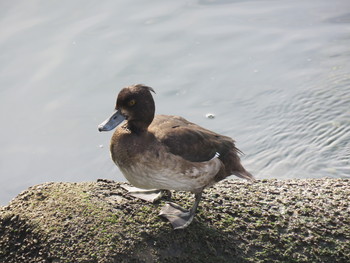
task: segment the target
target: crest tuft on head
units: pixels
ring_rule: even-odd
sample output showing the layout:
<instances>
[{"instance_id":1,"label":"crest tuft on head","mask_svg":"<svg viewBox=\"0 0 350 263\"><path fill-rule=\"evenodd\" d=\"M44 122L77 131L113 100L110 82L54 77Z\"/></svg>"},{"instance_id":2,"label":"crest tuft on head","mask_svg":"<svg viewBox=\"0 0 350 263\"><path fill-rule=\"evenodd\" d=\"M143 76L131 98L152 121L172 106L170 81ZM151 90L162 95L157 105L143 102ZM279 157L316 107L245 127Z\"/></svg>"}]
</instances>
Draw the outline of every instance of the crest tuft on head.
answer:
<instances>
[{"instance_id":1,"label":"crest tuft on head","mask_svg":"<svg viewBox=\"0 0 350 263\"><path fill-rule=\"evenodd\" d=\"M147 86L143 84L137 84L135 85L134 86L134 87L146 89L149 91L150 91L156 94L156 93L152 87Z\"/></svg>"}]
</instances>

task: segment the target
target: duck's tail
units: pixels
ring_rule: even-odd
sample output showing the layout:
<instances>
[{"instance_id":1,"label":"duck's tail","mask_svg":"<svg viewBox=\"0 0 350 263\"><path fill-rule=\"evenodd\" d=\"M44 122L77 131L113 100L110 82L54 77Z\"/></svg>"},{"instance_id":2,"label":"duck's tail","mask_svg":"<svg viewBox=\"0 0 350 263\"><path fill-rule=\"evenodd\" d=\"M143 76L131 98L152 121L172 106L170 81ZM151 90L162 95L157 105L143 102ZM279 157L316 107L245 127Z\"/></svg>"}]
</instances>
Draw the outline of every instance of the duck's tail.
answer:
<instances>
[{"instance_id":1,"label":"duck's tail","mask_svg":"<svg viewBox=\"0 0 350 263\"><path fill-rule=\"evenodd\" d=\"M229 175L234 175L241 178L251 181L256 181L256 180L253 175L244 168L242 164L240 159L239 154L243 154L242 153L238 148L235 148L235 152L231 152L227 157L227 162L225 163L228 163L226 170Z\"/></svg>"},{"instance_id":2,"label":"duck's tail","mask_svg":"<svg viewBox=\"0 0 350 263\"><path fill-rule=\"evenodd\" d=\"M243 170L237 171L233 171L232 174L238 177L251 181L256 181L256 180L252 174L247 171L246 171L242 166Z\"/></svg>"}]
</instances>

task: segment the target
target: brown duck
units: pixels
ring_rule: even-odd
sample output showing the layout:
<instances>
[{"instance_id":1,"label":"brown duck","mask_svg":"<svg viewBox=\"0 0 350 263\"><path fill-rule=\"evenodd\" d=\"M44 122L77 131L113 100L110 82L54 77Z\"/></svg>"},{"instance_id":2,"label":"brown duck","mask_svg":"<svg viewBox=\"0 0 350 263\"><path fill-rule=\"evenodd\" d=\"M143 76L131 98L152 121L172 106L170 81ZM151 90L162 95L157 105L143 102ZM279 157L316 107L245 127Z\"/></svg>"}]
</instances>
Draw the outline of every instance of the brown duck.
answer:
<instances>
[{"instance_id":1,"label":"brown duck","mask_svg":"<svg viewBox=\"0 0 350 263\"><path fill-rule=\"evenodd\" d=\"M236 148L234 142L230 137L224 136L203 128L178 116L160 115L155 115L155 104L151 92L155 91L150 87L140 84L123 88L117 98L114 114L98 127L99 131L109 131L118 126L112 137L110 147L112 159L129 182L136 187L144 189L177 190L195 193L195 202L189 212L173 202L166 204L161 210L160 215L168 219L176 230L187 227L192 221L201 198L203 189L212 185L229 176L233 175L250 180L254 180L253 176L243 168L239 158L240 150Z\"/></svg>"}]
</instances>

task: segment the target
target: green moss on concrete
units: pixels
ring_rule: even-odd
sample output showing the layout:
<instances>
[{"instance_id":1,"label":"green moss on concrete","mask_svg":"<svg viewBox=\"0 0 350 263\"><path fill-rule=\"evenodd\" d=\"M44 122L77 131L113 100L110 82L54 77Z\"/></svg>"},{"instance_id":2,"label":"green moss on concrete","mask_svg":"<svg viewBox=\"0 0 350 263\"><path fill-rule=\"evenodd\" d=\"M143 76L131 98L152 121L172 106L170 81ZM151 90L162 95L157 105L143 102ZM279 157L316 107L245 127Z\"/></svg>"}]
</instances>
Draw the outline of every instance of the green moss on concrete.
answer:
<instances>
[{"instance_id":1,"label":"green moss on concrete","mask_svg":"<svg viewBox=\"0 0 350 263\"><path fill-rule=\"evenodd\" d=\"M168 222L157 216L161 207L169 198L153 204L129 197L117 182L101 181L94 183L48 183L32 187L18 196L7 206L0 209L0 262L18 262L25 257L27 262L196 262L350 262L350 180L342 179L319 179L317 180L264 180L254 183L235 180L222 182L211 188L206 190L195 220L187 229L174 231ZM193 195L183 192L173 192L172 201L187 207L192 206Z\"/></svg>"}]
</instances>

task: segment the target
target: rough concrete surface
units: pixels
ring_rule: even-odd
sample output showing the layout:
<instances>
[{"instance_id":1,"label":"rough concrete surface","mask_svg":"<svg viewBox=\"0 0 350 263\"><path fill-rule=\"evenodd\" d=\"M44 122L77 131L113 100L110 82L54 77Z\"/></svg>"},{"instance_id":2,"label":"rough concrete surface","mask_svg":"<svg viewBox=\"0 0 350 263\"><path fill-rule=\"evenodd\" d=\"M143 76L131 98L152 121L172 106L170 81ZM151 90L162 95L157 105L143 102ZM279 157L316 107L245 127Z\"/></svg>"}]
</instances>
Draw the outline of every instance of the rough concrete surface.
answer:
<instances>
[{"instance_id":1,"label":"rough concrete surface","mask_svg":"<svg viewBox=\"0 0 350 263\"><path fill-rule=\"evenodd\" d=\"M296 180L263 180L252 183L239 180L227 180L205 190L198 212L193 222L187 229L174 231L169 222L158 216L159 210L171 197L167 197L154 204L145 202L129 196L119 183L106 180L95 182L73 183L47 183L31 187L12 200L9 205L0 209L0 262L255 262L350 262L350 179L312 179ZM194 200L192 194L183 192L172 192L171 200L185 207L190 207Z\"/></svg>"}]
</instances>

